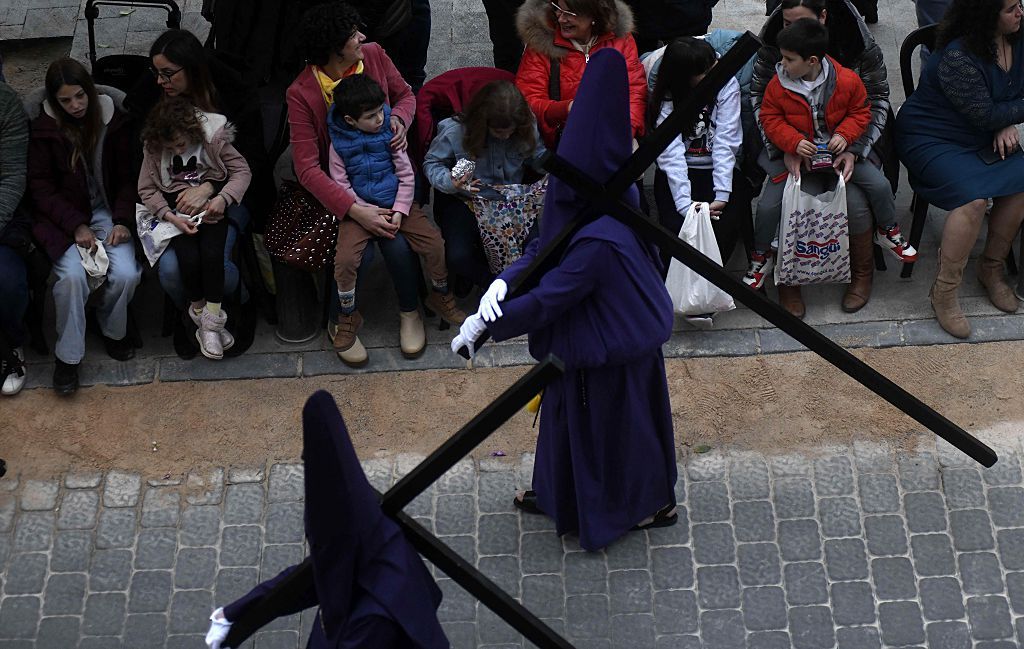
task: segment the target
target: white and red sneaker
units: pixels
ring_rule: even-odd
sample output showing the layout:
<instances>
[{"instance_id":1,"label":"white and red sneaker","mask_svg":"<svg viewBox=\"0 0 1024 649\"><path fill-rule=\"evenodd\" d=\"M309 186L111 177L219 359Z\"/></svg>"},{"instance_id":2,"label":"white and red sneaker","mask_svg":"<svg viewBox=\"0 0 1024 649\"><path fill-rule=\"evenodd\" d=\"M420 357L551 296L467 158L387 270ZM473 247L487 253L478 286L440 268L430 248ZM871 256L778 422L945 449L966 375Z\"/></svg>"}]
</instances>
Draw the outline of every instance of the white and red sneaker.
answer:
<instances>
[{"instance_id":1,"label":"white and red sneaker","mask_svg":"<svg viewBox=\"0 0 1024 649\"><path fill-rule=\"evenodd\" d=\"M891 253L904 263L911 263L917 260L917 250L907 242L902 236L900 229L898 225L894 225L887 228L880 227L876 229L874 239L875 243Z\"/></svg>"},{"instance_id":2,"label":"white and red sneaker","mask_svg":"<svg viewBox=\"0 0 1024 649\"><path fill-rule=\"evenodd\" d=\"M742 280L747 286L754 290L759 290L763 285L765 280L773 269L775 260L775 251L755 251L751 255L749 266L747 271Z\"/></svg>"}]
</instances>

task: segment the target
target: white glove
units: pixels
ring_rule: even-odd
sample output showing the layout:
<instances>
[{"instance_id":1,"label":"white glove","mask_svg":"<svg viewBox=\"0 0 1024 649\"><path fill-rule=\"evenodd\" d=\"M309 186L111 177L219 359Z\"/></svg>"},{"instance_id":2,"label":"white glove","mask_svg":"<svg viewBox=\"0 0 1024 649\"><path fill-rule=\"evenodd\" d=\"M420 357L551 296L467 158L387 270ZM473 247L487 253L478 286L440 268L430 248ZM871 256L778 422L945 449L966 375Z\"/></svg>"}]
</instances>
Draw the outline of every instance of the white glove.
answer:
<instances>
[{"instance_id":1,"label":"white glove","mask_svg":"<svg viewBox=\"0 0 1024 649\"><path fill-rule=\"evenodd\" d=\"M475 344L478 338L485 332L487 328L479 312L467 317L460 329L460 333L453 339L451 346L452 351L457 353L460 348L464 346L468 348L471 360L475 355Z\"/></svg>"},{"instance_id":2,"label":"white glove","mask_svg":"<svg viewBox=\"0 0 1024 649\"><path fill-rule=\"evenodd\" d=\"M505 297L507 293L507 285L505 281L501 279L495 279L481 298L479 308L479 312L485 322L493 322L503 315L502 311L498 305Z\"/></svg>"},{"instance_id":3,"label":"white glove","mask_svg":"<svg viewBox=\"0 0 1024 649\"><path fill-rule=\"evenodd\" d=\"M226 620L223 612L223 608L219 608L210 615L211 624L205 639L205 641L209 649L221 649L221 644L226 638L232 623Z\"/></svg>"}]
</instances>

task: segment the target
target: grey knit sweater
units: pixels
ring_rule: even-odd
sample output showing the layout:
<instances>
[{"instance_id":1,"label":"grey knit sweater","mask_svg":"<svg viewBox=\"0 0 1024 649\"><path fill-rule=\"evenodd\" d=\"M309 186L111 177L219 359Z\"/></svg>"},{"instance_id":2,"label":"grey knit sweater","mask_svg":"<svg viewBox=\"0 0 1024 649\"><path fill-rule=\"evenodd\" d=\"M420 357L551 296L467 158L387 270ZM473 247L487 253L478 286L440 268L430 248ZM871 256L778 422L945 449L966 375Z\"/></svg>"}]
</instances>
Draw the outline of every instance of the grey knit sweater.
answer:
<instances>
[{"instance_id":1,"label":"grey knit sweater","mask_svg":"<svg viewBox=\"0 0 1024 649\"><path fill-rule=\"evenodd\" d=\"M27 155L29 135L29 124L20 99L15 91L5 83L0 82L0 233L4 230L12 218L25 190L26 182Z\"/></svg>"}]
</instances>

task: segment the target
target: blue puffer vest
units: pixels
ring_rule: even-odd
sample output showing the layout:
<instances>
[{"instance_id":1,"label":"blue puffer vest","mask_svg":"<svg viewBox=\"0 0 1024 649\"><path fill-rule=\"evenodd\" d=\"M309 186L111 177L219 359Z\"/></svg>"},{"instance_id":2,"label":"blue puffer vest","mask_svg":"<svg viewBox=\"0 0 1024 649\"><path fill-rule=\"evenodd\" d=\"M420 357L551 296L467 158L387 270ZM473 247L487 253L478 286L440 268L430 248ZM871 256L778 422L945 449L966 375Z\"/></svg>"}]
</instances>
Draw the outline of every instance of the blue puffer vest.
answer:
<instances>
[{"instance_id":1,"label":"blue puffer vest","mask_svg":"<svg viewBox=\"0 0 1024 649\"><path fill-rule=\"evenodd\" d=\"M390 124L390 106L384 105L384 125L377 134L365 133L348 125L335 104L331 108L328 115L328 127L333 147L343 162L347 175L355 193L362 200L380 208L390 208L394 205L399 185L399 181L395 171L390 144L393 134Z\"/></svg>"}]
</instances>

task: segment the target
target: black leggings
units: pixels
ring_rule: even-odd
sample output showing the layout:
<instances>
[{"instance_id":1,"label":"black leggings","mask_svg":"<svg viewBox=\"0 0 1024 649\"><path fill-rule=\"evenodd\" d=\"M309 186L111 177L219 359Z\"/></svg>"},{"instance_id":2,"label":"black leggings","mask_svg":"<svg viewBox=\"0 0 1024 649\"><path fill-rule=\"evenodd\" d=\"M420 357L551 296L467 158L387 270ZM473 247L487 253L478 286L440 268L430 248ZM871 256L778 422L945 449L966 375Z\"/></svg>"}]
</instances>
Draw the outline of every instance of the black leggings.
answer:
<instances>
[{"instance_id":1,"label":"black leggings","mask_svg":"<svg viewBox=\"0 0 1024 649\"><path fill-rule=\"evenodd\" d=\"M733 176L733 186L729 201L720 219L711 221L722 259L723 266L727 265L737 243L742 240L748 252L752 245L753 235L753 228L751 204L752 192L749 184L739 170L735 170ZM655 176L654 191L660 224L674 233L678 233L685 217L676 210L666 172L658 169ZM691 185L691 197L693 201L710 202L714 201L713 171L709 169L690 169L688 173ZM667 270L671 255L662 252L662 259Z\"/></svg>"},{"instance_id":2,"label":"black leggings","mask_svg":"<svg viewBox=\"0 0 1024 649\"><path fill-rule=\"evenodd\" d=\"M191 303L203 300L219 304L223 301L224 287L224 251L228 228L228 218L223 218L215 224L204 222L199 225L197 235L180 234L171 240L171 244L177 256L182 282L184 286L187 298Z\"/></svg>"}]
</instances>

